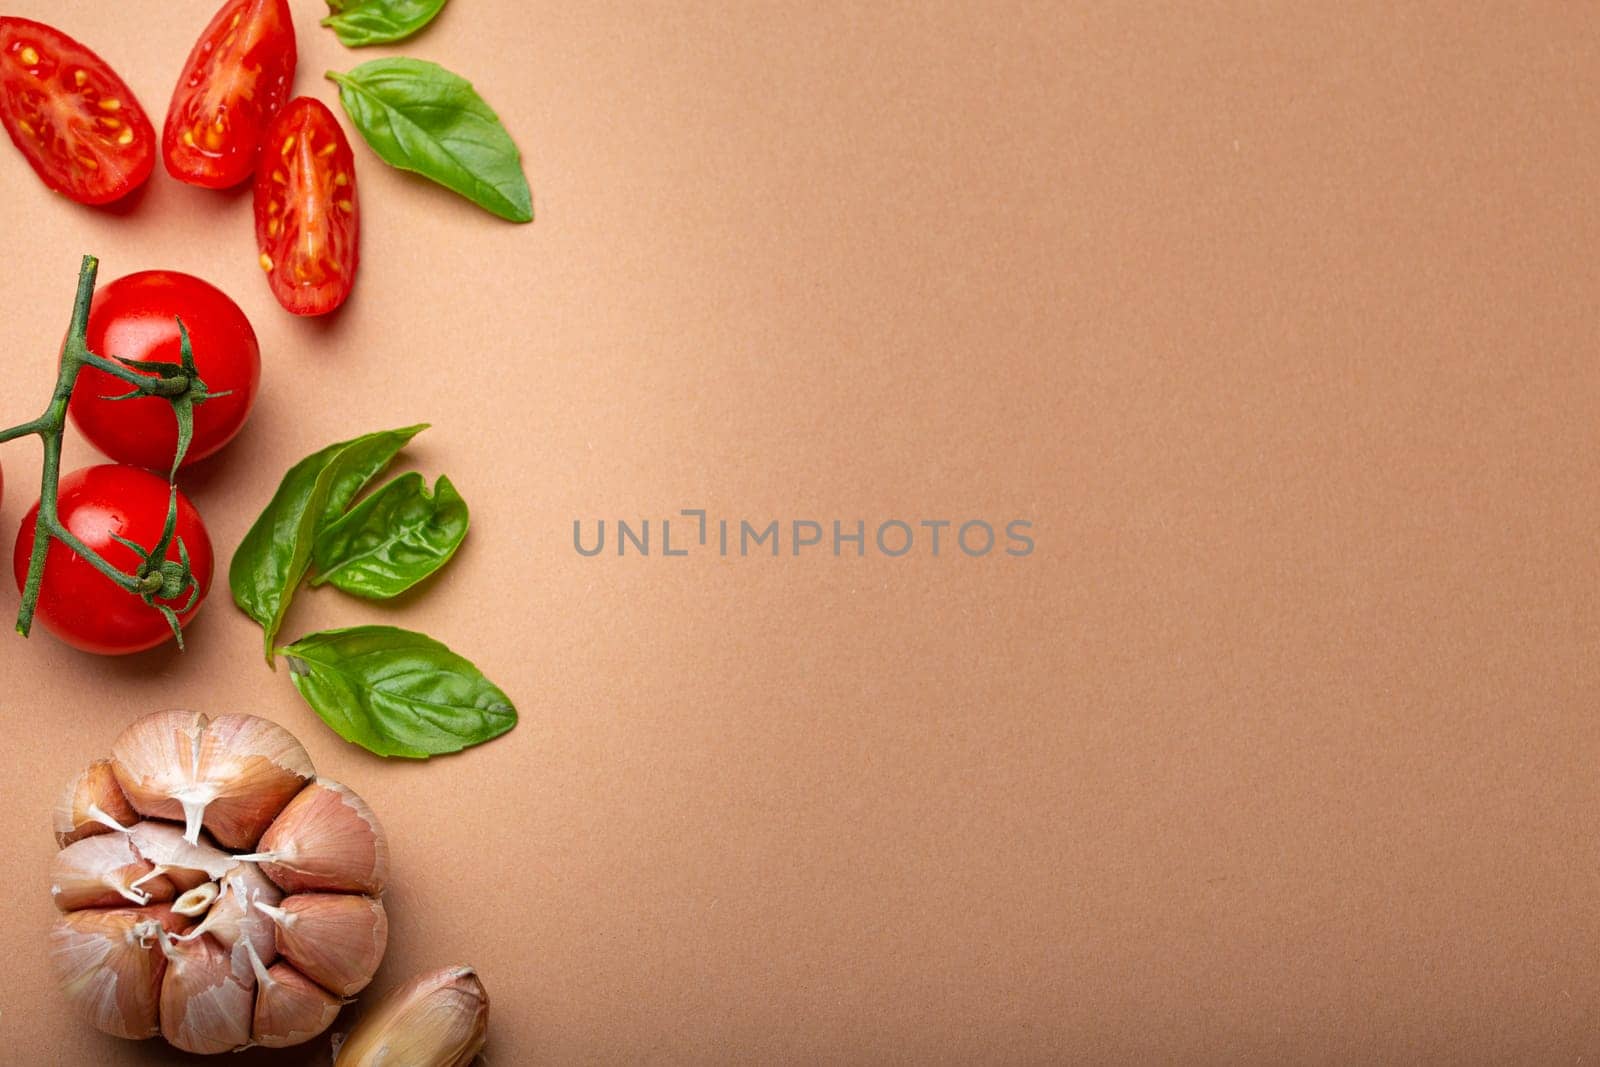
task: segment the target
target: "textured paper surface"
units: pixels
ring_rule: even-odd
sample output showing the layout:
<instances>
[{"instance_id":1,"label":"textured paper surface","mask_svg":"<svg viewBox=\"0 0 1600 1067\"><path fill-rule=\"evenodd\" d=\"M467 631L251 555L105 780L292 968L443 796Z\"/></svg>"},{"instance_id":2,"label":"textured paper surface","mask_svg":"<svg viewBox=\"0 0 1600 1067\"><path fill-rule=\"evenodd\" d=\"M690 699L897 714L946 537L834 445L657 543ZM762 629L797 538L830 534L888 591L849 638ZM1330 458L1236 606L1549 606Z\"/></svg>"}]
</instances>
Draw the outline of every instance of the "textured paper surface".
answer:
<instances>
[{"instance_id":1,"label":"textured paper surface","mask_svg":"<svg viewBox=\"0 0 1600 1067\"><path fill-rule=\"evenodd\" d=\"M225 559L292 460L353 432L431 420L406 458L430 476L447 472L473 507L475 528L442 581L392 607L303 593L284 635L375 620L426 630L476 661L520 702L522 726L489 747L426 764L384 763L338 741L260 661L258 633L218 590L192 629L190 653L91 660L48 637L0 639L4 755L1 1058L8 1062L152 1064L171 1054L87 1032L46 976L48 809L58 786L136 714L167 706L263 713L295 730L322 770L370 799L394 843L393 944L375 990L452 961L478 965L494 1000L490 1062L1081 1062L1126 1063L1576 1062L1600 1052L1596 878L1600 376L1596 369L1600 25L1577 5L1465 12L1457 5L557 4L456 0L427 34L396 49L346 53L298 0L301 92L336 99L320 73L392 51L428 57L472 78L524 147L539 221L520 229L379 163L357 144L365 227L358 292L336 319L296 322L278 310L256 268L247 197L187 189L159 173L131 214L85 211L47 193L11 149L0 150L2 414L18 422L42 406L82 252L99 254L105 279L156 266L197 272L239 299L263 341L265 390L244 436L185 480ZM1033 519L1032 557L581 558L571 549L571 520L663 518L694 507L753 519ZM157 119L210 3L16 0L6 11L55 22L110 58ZM4 447L4 548L35 491L36 446ZM228 1063L304 1062L255 1051ZM68 467L96 459L74 440Z\"/></svg>"}]
</instances>

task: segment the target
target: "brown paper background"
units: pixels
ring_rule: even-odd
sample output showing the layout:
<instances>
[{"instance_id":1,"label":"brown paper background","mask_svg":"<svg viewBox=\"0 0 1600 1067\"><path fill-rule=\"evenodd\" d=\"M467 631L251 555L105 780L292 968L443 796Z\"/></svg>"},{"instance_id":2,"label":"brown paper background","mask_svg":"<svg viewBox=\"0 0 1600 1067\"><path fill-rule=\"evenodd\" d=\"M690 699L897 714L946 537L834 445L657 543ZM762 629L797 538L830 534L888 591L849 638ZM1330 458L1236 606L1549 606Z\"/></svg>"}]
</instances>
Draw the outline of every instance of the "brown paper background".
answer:
<instances>
[{"instance_id":1,"label":"brown paper background","mask_svg":"<svg viewBox=\"0 0 1600 1067\"><path fill-rule=\"evenodd\" d=\"M131 215L82 210L47 193L10 148L0 152L4 419L20 422L43 403L82 251L100 255L105 279L157 265L196 272L235 295L258 328L266 359L263 397L238 443L185 478L224 560L292 460L354 432L430 419L407 459L453 478L474 508L474 533L442 582L397 607L303 593L285 632L384 620L431 632L475 660L519 700L523 724L504 741L431 764L384 763L338 740L259 659L257 632L218 589L191 631L191 652L93 660L39 635L0 640L4 757L1 1045L6 1062L148 1064L170 1057L78 1026L46 973L48 807L59 784L138 713L169 706L262 713L296 730L322 769L370 798L394 842L393 944L375 991L425 967L472 961L494 996L491 1062L1574 1062L1600 1052L1595 773L1600 377L1596 370L1600 25L1582 5L539 3L456 0L429 33L399 48L468 74L523 145L540 220L519 229L359 154L364 260L354 301L331 322L294 322L276 307L255 267L247 197L184 188L159 172ZM728 517L1034 520L1032 558L579 559L569 546L571 520L669 515L697 505ZM157 118L210 2L15 0L6 11L50 20L107 55ZM320 72L361 61L314 24L322 4L299 0L300 91L335 99ZM36 446L5 447L4 548L34 491ZM303 1062L254 1052L229 1063Z\"/></svg>"}]
</instances>

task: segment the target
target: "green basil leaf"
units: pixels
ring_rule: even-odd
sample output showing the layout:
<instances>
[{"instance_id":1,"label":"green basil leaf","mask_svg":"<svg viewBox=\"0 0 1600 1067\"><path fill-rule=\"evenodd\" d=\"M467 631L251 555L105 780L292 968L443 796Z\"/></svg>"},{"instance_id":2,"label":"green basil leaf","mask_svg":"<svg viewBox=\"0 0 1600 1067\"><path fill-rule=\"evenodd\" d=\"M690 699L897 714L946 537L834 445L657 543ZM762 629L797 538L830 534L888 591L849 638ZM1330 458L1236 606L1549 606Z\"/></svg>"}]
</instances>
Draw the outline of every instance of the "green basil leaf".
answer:
<instances>
[{"instance_id":1,"label":"green basil leaf","mask_svg":"<svg viewBox=\"0 0 1600 1067\"><path fill-rule=\"evenodd\" d=\"M395 430L383 431L331 445L295 464L286 474L273 497L244 538L230 563L229 584L237 606L263 627L266 657L272 664L272 644L298 584L306 573L318 530L338 519L356 496L426 424Z\"/></svg>"},{"instance_id":2,"label":"green basil leaf","mask_svg":"<svg viewBox=\"0 0 1600 1067\"><path fill-rule=\"evenodd\" d=\"M438 642L422 634L386 626L363 626L315 633L277 651L288 659L294 686L329 727L340 736L380 756L419 758L455 752L502 735L514 727L518 716L509 698L473 665Z\"/></svg>"},{"instance_id":3,"label":"green basil leaf","mask_svg":"<svg viewBox=\"0 0 1600 1067\"><path fill-rule=\"evenodd\" d=\"M333 29L341 43L352 48L401 40L418 32L439 14L447 0L328 0L331 15L320 24Z\"/></svg>"},{"instance_id":4,"label":"green basil leaf","mask_svg":"<svg viewBox=\"0 0 1600 1067\"><path fill-rule=\"evenodd\" d=\"M448 563L468 532L469 509L447 477L440 476L431 495L421 474L410 472L386 484L316 536L312 558L316 574L311 583L314 587L329 583L350 594L371 599L385 599L399 595Z\"/></svg>"},{"instance_id":5,"label":"green basil leaf","mask_svg":"<svg viewBox=\"0 0 1600 1067\"><path fill-rule=\"evenodd\" d=\"M342 107L370 147L389 165L427 177L497 215L517 223L533 219L532 195L521 165L520 152L494 112L466 80L434 63L400 57L370 61L345 74L329 71L327 76L338 84Z\"/></svg>"}]
</instances>

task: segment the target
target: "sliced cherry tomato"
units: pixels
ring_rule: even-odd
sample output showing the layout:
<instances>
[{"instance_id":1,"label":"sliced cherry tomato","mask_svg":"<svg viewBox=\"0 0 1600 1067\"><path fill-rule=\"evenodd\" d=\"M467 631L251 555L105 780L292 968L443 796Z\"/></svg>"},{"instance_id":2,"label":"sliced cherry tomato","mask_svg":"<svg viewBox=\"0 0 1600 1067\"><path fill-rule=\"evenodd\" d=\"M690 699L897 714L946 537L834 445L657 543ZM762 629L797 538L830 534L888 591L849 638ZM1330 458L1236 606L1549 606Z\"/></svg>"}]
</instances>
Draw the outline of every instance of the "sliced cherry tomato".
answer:
<instances>
[{"instance_id":1,"label":"sliced cherry tomato","mask_svg":"<svg viewBox=\"0 0 1600 1067\"><path fill-rule=\"evenodd\" d=\"M105 357L177 364L181 362L181 339L177 322L180 317L189 334L197 372L213 396L193 409L193 438L184 463L194 462L216 452L237 434L253 405L260 381L260 356L256 336L242 311L226 294L200 279L178 272L157 270L128 275L99 288L93 297L87 331L88 350ZM170 402L159 398L109 399L128 393L128 386L105 372L89 367L80 371L68 411L90 442L112 459L164 473L170 469L177 444L177 425Z\"/></svg>"},{"instance_id":2,"label":"sliced cherry tomato","mask_svg":"<svg viewBox=\"0 0 1600 1067\"><path fill-rule=\"evenodd\" d=\"M266 129L290 93L297 57L293 27L287 0L227 0L203 32L183 68L167 114L161 145L167 171L181 181L209 188L230 188L248 179L256 169Z\"/></svg>"},{"instance_id":3,"label":"sliced cherry tomato","mask_svg":"<svg viewBox=\"0 0 1600 1067\"><path fill-rule=\"evenodd\" d=\"M22 18L0 16L0 121L45 185L82 204L104 204L118 200L146 182L153 167L155 139L153 127L128 86L98 55L53 27Z\"/></svg>"},{"instance_id":4,"label":"sliced cherry tomato","mask_svg":"<svg viewBox=\"0 0 1600 1067\"><path fill-rule=\"evenodd\" d=\"M56 636L78 649L99 654L126 654L156 647L172 637L164 615L137 595L124 590L59 541L51 541L35 617ZM169 487L166 481L149 472L122 465L100 465L70 473L59 480L58 516L67 529L115 567L134 574L141 563L141 556L115 538L121 537L151 549L160 539L168 512ZM213 550L206 528L194 506L179 492L176 537L164 558L179 561L181 539L201 595L189 609L181 612L187 597L168 603L184 626L193 617L211 584L214 564ZM34 544L37 502L23 519L14 549L14 574L19 590L23 589Z\"/></svg>"},{"instance_id":5,"label":"sliced cherry tomato","mask_svg":"<svg viewBox=\"0 0 1600 1067\"><path fill-rule=\"evenodd\" d=\"M259 261L278 301L296 315L320 315L338 308L350 293L359 259L359 217L353 153L340 125L326 106L309 96L293 99L279 114L268 133L267 147L256 177L254 209Z\"/></svg>"}]
</instances>

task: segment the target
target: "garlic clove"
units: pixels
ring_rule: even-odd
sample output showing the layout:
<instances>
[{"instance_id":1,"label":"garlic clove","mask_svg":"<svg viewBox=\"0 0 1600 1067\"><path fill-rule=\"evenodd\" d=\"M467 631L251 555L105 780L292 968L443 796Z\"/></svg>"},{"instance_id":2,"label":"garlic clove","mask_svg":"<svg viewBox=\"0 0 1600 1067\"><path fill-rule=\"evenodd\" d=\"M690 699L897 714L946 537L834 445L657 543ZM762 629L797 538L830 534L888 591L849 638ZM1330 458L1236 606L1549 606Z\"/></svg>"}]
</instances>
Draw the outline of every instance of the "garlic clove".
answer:
<instances>
[{"instance_id":1,"label":"garlic clove","mask_svg":"<svg viewBox=\"0 0 1600 1067\"><path fill-rule=\"evenodd\" d=\"M255 848L264 830L315 774L309 755L291 733L272 721L252 715L228 714L212 718L201 739L195 781L208 784L214 792L204 810L203 824L222 847L239 850Z\"/></svg>"},{"instance_id":2,"label":"garlic clove","mask_svg":"<svg viewBox=\"0 0 1600 1067\"><path fill-rule=\"evenodd\" d=\"M159 1011L160 1032L169 1043L182 1050L199 1054L213 1054L242 1048L250 1042L253 1017L255 976L247 964L206 936L191 940L175 940L164 931L157 932L160 949L167 959L167 970L161 984Z\"/></svg>"},{"instance_id":3,"label":"garlic clove","mask_svg":"<svg viewBox=\"0 0 1600 1067\"><path fill-rule=\"evenodd\" d=\"M58 846L65 847L82 838L126 829L139 818L117 783L112 763L108 758L95 762L66 784L53 811L53 822Z\"/></svg>"},{"instance_id":4,"label":"garlic clove","mask_svg":"<svg viewBox=\"0 0 1600 1067\"><path fill-rule=\"evenodd\" d=\"M234 858L204 841L191 844L178 827L167 823L144 821L131 826L126 836L139 854L162 870L181 893L206 882L223 878L238 863Z\"/></svg>"},{"instance_id":5,"label":"garlic clove","mask_svg":"<svg viewBox=\"0 0 1600 1067\"><path fill-rule=\"evenodd\" d=\"M174 899L174 885L138 853L126 835L113 834L85 837L62 849L54 856L51 866L52 896L58 908L66 912L89 908L138 906Z\"/></svg>"},{"instance_id":6,"label":"garlic clove","mask_svg":"<svg viewBox=\"0 0 1600 1067\"><path fill-rule=\"evenodd\" d=\"M219 886L213 882L206 882L182 894L174 900L172 905L174 913L190 918L197 918L205 916L220 894Z\"/></svg>"},{"instance_id":7,"label":"garlic clove","mask_svg":"<svg viewBox=\"0 0 1600 1067\"><path fill-rule=\"evenodd\" d=\"M126 1039L145 1039L159 1034L158 1009L167 961L157 944L158 934L181 930L184 922L165 905L145 907L77 911L61 916L50 933L50 957L61 988L80 1013L100 1031Z\"/></svg>"},{"instance_id":8,"label":"garlic clove","mask_svg":"<svg viewBox=\"0 0 1600 1067\"><path fill-rule=\"evenodd\" d=\"M334 1067L466 1067L483 1048L487 1035L488 997L473 968L457 966L425 974L396 989L362 1019L338 1050Z\"/></svg>"},{"instance_id":9,"label":"garlic clove","mask_svg":"<svg viewBox=\"0 0 1600 1067\"><path fill-rule=\"evenodd\" d=\"M293 966L325 988L343 997L353 996L369 984L383 958L387 944L388 926L385 908L379 899L360 895L332 893L305 893L286 897L278 908L257 903L257 910L270 917L277 927L277 949Z\"/></svg>"},{"instance_id":10,"label":"garlic clove","mask_svg":"<svg viewBox=\"0 0 1600 1067\"><path fill-rule=\"evenodd\" d=\"M257 991L252 1029L252 1042L265 1047L280 1048L301 1044L321 1034L331 1025L344 1003L285 962L267 968L251 948L249 956L256 977Z\"/></svg>"},{"instance_id":11,"label":"garlic clove","mask_svg":"<svg viewBox=\"0 0 1600 1067\"><path fill-rule=\"evenodd\" d=\"M257 853L238 858L260 863L265 874L288 893L326 891L374 894L381 892L387 880L389 858L385 833L367 803L347 787L321 779L305 787L264 832Z\"/></svg>"},{"instance_id":12,"label":"garlic clove","mask_svg":"<svg viewBox=\"0 0 1600 1067\"><path fill-rule=\"evenodd\" d=\"M132 807L147 817L187 821L186 802L189 809L200 799L192 795L206 717L197 713L174 710L147 715L130 724L113 744L112 759L114 774ZM198 829L198 819L192 823Z\"/></svg>"}]
</instances>

